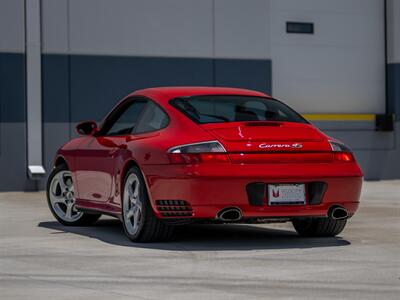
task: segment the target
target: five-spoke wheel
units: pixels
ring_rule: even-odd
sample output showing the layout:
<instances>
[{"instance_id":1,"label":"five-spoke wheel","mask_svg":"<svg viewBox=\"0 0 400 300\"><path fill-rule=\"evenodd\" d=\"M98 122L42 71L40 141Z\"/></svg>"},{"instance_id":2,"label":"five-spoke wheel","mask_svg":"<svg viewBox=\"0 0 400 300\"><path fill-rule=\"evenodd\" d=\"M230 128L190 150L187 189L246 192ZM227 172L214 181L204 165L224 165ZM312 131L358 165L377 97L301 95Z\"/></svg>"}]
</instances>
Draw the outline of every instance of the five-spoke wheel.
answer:
<instances>
[{"instance_id":1,"label":"five-spoke wheel","mask_svg":"<svg viewBox=\"0 0 400 300\"><path fill-rule=\"evenodd\" d=\"M144 180L140 170L136 167L131 167L125 175L122 198L122 216L123 226L126 234L133 242L152 242L156 241L167 240L171 237L173 229L171 225L167 224L160 220L155 216L149 200Z\"/></svg>"},{"instance_id":2,"label":"five-spoke wheel","mask_svg":"<svg viewBox=\"0 0 400 300\"><path fill-rule=\"evenodd\" d=\"M76 209L75 204L75 196L73 183L71 173L65 165L60 165L52 171L48 179L47 192L48 205L55 218L61 223L65 225L86 225L95 222L102 215L98 214L86 214Z\"/></svg>"},{"instance_id":3,"label":"five-spoke wheel","mask_svg":"<svg viewBox=\"0 0 400 300\"><path fill-rule=\"evenodd\" d=\"M77 220L82 217L83 213L76 210L75 205L74 188L72 183L72 179L70 171L65 170L57 173L52 179L50 183L49 196L50 202L54 211L57 215L59 217L65 221L69 222L73 222Z\"/></svg>"},{"instance_id":4,"label":"five-spoke wheel","mask_svg":"<svg viewBox=\"0 0 400 300\"><path fill-rule=\"evenodd\" d=\"M143 219L142 217L143 205L140 190L141 190L140 181L137 175L132 173L127 177L124 189L123 198L123 203L124 223L127 230L129 234L134 235L137 233L141 225Z\"/></svg>"}]
</instances>

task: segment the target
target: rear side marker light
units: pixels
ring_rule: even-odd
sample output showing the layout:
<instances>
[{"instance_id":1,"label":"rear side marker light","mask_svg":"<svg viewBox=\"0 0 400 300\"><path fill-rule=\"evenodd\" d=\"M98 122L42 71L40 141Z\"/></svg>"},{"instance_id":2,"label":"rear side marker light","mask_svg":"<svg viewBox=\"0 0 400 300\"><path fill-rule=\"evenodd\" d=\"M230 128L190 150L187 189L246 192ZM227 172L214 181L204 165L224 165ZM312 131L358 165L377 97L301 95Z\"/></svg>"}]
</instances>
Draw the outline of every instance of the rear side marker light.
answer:
<instances>
[{"instance_id":1,"label":"rear side marker light","mask_svg":"<svg viewBox=\"0 0 400 300\"><path fill-rule=\"evenodd\" d=\"M355 160L350 148L342 143L335 141L329 141L330 144L333 152L334 152L334 158L336 161L347 162L351 162Z\"/></svg>"},{"instance_id":2,"label":"rear side marker light","mask_svg":"<svg viewBox=\"0 0 400 300\"><path fill-rule=\"evenodd\" d=\"M218 141L206 141L208 142L203 142L184 145L174 147L169 149L168 152L169 159L171 164L188 164L211 163L229 163L230 161L225 149Z\"/></svg>"}]
</instances>

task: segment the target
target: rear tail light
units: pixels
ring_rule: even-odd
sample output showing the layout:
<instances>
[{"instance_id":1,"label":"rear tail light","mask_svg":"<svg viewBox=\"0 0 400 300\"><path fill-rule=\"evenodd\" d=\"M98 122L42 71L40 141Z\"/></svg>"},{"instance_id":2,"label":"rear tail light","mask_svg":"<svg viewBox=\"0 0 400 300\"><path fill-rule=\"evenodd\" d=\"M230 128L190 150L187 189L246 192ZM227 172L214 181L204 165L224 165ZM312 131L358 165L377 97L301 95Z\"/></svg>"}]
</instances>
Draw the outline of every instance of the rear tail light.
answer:
<instances>
[{"instance_id":1,"label":"rear tail light","mask_svg":"<svg viewBox=\"0 0 400 300\"><path fill-rule=\"evenodd\" d=\"M225 163L229 162L229 158L227 154L220 154L206 153L192 154L170 153L169 155L170 161L171 163L176 164L188 164L209 163Z\"/></svg>"},{"instance_id":2,"label":"rear tail light","mask_svg":"<svg viewBox=\"0 0 400 300\"><path fill-rule=\"evenodd\" d=\"M355 160L351 150L349 147L339 142L335 141L329 141L330 144L333 152L334 152L334 159L337 161L347 162L351 162Z\"/></svg>"},{"instance_id":3,"label":"rear tail light","mask_svg":"<svg viewBox=\"0 0 400 300\"><path fill-rule=\"evenodd\" d=\"M174 147L169 149L168 152L169 158L171 163L176 164L187 164L210 163L226 163L230 162L229 158L223 146L217 141L206 141L208 142L203 142L184 145Z\"/></svg>"},{"instance_id":4,"label":"rear tail light","mask_svg":"<svg viewBox=\"0 0 400 300\"><path fill-rule=\"evenodd\" d=\"M338 152L340 153L335 153L334 156L335 160L340 161L349 162L354 161L354 157L353 157L352 153L346 152Z\"/></svg>"}]
</instances>

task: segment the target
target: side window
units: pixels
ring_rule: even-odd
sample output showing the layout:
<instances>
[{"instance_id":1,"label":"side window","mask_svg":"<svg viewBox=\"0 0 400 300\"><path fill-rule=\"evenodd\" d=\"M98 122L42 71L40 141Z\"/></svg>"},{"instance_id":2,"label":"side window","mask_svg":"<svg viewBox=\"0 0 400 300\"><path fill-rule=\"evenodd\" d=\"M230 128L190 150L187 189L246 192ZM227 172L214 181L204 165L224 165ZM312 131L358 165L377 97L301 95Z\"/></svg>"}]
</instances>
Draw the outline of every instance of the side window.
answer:
<instances>
[{"instance_id":1,"label":"side window","mask_svg":"<svg viewBox=\"0 0 400 300\"><path fill-rule=\"evenodd\" d=\"M131 134L143 110L146 105L147 101L141 100L134 100L116 111L110 117L110 122L106 124L104 129L102 130L104 135L120 135Z\"/></svg>"},{"instance_id":2,"label":"side window","mask_svg":"<svg viewBox=\"0 0 400 300\"><path fill-rule=\"evenodd\" d=\"M135 134L149 132L159 130L165 127L168 123L168 117L160 107L153 102L149 101L145 109L139 122L135 128L134 132Z\"/></svg>"}]
</instances>

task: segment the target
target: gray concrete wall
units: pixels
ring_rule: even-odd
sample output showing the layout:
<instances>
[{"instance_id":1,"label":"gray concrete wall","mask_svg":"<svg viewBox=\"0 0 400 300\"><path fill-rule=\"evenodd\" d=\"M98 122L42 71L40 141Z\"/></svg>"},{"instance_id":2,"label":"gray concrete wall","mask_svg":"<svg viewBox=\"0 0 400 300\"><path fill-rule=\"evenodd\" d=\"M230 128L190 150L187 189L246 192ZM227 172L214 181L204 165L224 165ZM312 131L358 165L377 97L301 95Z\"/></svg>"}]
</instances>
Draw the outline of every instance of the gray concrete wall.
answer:
<instances>
[{"instance_id":1,"label":"gray concrete wall","mask_svg":"<svg viewBox=\"0 0 400 300\"><path fill-rule=\"evenodd\" d=\"M244 87L271 93L303 113L383 113L385 109L385 64L384 17L382 0L339 0L331 1L309 0L253 0L249 1L231 0L188 1L184 0L157 1L121 0L41 0L43 140L43 156L46 170L50 170L55 150L74 135L74 123L87 119L100 120L120 98L133 90L152 86L173 85L211 85ZM19 190L35 188L35 183L26 178L26 124L24 0L2 0L0 6L0 167L13 172L0 174L0 190ZM374 122L325 122L315 123L327 133L348 143L354 150L368 178L400 178L398 136L399 124L394 132L376 132ZM395 0L388 0L388 80L389 110L400 114L400 55L399 38L400 3ZM285 21L301 21L314 22L315 34L310 36L286 34Z\"/></svg>"},{"instance_id":2,"label":"gray concrete wall","mask_svg":"<svg viewBox=\"0 0 400 300\"><path fill-rule=\"evenodd\" d=\"M1 170L0 175L0 191L9 190L29 190L35 188L35 183L28 180L26 170L26 113L25 90L25 54L24 11L24 0L2 0L0 3L0 166Z\"/></svg>"}]
</instances>

